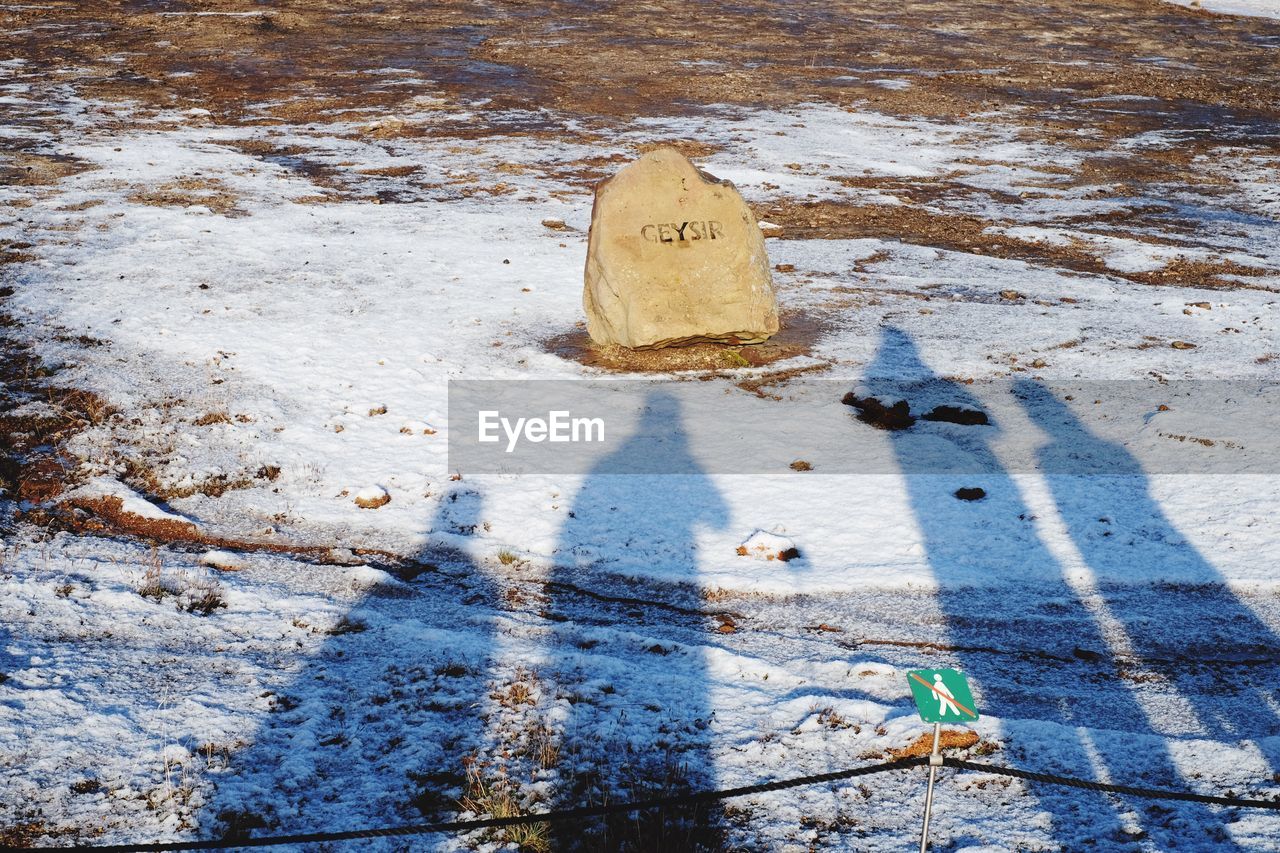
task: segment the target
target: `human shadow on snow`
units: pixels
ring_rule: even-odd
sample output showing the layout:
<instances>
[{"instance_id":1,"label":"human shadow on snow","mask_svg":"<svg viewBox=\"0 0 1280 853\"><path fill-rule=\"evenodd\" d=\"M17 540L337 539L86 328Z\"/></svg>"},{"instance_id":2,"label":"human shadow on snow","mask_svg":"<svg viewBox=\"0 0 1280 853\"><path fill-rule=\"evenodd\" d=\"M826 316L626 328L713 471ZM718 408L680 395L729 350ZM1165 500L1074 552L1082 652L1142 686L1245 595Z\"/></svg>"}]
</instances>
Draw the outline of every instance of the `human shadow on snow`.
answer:
<instances>
[{"instance_id":1,"label":"human shadow on snow","mask_svg":"<svg viewBox=\"0 0 1280 853\"><path fill-rule=\"evenodd\" d=\"M596 464L577 493L562 531L550 580L548 615L558 622L549 656L561 694L559 786L553 804L558 808L715 788L711 747L714 717L702 645L709 629L699 585L696 535L700 529L721 529L729 522L724 499L691 456L676 398L661 392L650 394L636 430L624 444ZM553 827L552 850L716 850L721 844L719 809L708 807L675 808ZM639 553L665 581L662 595L669 608L647 614L619 612L575 592L583 584L628 584L617 573ZM630 647L594 650L603 637ZM656 640L649 618L666 619ZM610 624L608 635L595 636L592 624ZM620 630L632 616L633 631Z\"/></svg>"},{"instance_id":2,"label":"human shadow on snow","mask_svg":"<svg viewBox=\"0 0 1280 853\"><path fill-rule=\"evenodd\" d=\"M550 795L532 809L560 808L714 788L713 718L703 646L711 629L697 581L697 531L722 528L729 520L725 502L690 454L676 399L657 392L649 398L635 435L591 470L573 500L545 586L546 602L541 615L549 629L545 646L517 648L495 636L494 625L507 605L484 566L467 555L466 541L482 523L480 494L463 486L444 496L430 526L433 547L421 553L412 583L375 585L343 618L296 616L292 628L331 634L280 690L263 693L264 717L251 741L210 773L216 787L200 835L232 839L269 834L348 829L452 819L469 796L476 812L494 812L474 782L492 783L510 756L496 717L542 718L556 743L541 753L546 765L535 786ZM710 850L722 847L721 813L712 805L554 824L543 838L552 850ZM654 606L626 602L637 587L609 557L631 553L656 561L662 576ZM514 683L498 673L515 664L538 697L503 702ZM421 838L371 843L416 849L436 842ZM516 809L532 807L511 787ZM620 596L592 596L621 584ZM271 666L294 665L284 653Z\"/></svg>"},{"instance_id":3,"label":"human shadow on snow","mask_svg":"<svg viewBox=\"0 0 1280 853\"><path fill-rule=\"evenodd\" d=\"M1114 674L1118 666L1092 610L1066 579L1063 569L1039 539L1033 514L993 449L1001 427L993 419L989 424L962 425L921 421L888 434L938 590L937 597L953 648L949 661L921 660L922 666L958 665L978 686L983 707L1011 722L1016 738L999 756L1008 765L1136 786L1178 787L1179 772L1162 738L1145 738L1136 749L1129 734L1157 735L1130 685ZM1038 786L1032 792L1052 817L1052 836L1067 850L1092 842L1112 849L1139 843L1129 829L1135 811L1146 811L1141 827L1158 848L1193 846L1229 839L1219 818L1204 806L1192 803L1158 805L1072 789ZM961 384L939 378L925 365L909 335L887 326L861 393L899 399L904 380L945 404L981 411L983 407ZM1005 647L1012 637L1036 650L1026 655L991 654L981 649ZM954 492L977 486L986 491L979 501L960 500ZM938 473L939 447L945 447L954 473ZM1080 504L1080 510L1094 518L1100 513Z\"/></svg>"},{"instance_id":4,"label":"human shadow on snow","mask_svg":"<svg viewBox=\"0 0 1280 853\"><path fill-rule=\"evenodd\" d=\"M216 792L205 808L204 836L234 839L268 834L342 830L452 819L467 788L466 767L488 744L483 712L492 677L494 590L484 570L461 547L481 523L481 496L468 488L446 494L431 524L433 538L460 546L429 549L402 574L413 577L410 584L393 582L374 585L340 621L325 613L293 615L292 629L323 632L330 635L284 688L262 693L264 715L251 743L230 754L225 767L209 767ZM362 843L398 848L429 844L421 839ZM290 657L284 650L265 666L290 666Z\"/></svg>"},{"instance_id":5,"label":"human shadow on snow","mask_svg":"<svg viewBox=\"0 0 1280 853\"><path fill-rule=\"evenodd\" d=\"M1181 697L1199 697L1196 702L1174 707L1169 720L1187 735L1229 742L1251 739L1260 745L1280 732L1274 697L1280 678L1280 636L1232 592L1224 577L1170 522L1156 498L1138 460L1121 445L1096 436L1081 423L1065 402L1036 382L1018 382L1014 390L1032 421L1051 439L1039 452L1039 461L1059 513L1078 552L1098 579L1099 604L1123 637L1127 658L1123 665L1129 678L1163 681ZM1133 595L1133 581L1161 580L1151 595ZM1272 771L1280 770L1280 754L1267 755ZM1090 475L1066 473L1088 464ZM1196 489L1204 477L1179 486Z\"/></svg>"}]
</instances>

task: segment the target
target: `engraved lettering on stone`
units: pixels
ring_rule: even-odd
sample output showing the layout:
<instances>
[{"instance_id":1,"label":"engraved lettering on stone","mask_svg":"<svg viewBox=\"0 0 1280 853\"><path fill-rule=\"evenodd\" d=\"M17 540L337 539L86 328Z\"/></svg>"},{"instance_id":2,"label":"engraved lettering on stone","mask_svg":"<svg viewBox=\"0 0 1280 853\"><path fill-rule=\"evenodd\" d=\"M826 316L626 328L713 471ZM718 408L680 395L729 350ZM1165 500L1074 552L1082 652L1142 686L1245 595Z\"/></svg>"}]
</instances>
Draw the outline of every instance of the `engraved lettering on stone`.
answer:
<instances>
[{"instance_id":1,"label":"engraved lettering on stone","mask_svg":"<svg viewBox=\"0 0 1280 853\"><path fill-rule=\"evenodd\" d=\"M641 229L641 235L644 240L655 243L687 243L704 239L717 239L723 237L723 224L715 221L684 221L679 223L646 224ZM675 239L667 239L658 235L675 233Z\"/></svg>"}]
</instances>

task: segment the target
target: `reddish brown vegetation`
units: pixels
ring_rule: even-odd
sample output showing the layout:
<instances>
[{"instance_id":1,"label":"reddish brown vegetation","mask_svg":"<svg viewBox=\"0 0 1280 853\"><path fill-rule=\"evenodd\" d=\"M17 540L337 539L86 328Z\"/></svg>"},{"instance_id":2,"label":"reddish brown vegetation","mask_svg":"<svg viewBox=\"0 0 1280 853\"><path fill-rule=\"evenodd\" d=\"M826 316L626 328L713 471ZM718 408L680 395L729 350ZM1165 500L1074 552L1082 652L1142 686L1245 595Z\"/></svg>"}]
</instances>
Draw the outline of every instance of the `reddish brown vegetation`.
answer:
<instances>
[{"instance_id":1,"label":"reddish brown vegetation","mask_svg":"<svg viewBox=\"0 0 1280 853\"><path fill-rule=\"evenodd\" d=\"M974 731L967 729L942 729L940 736L940 749L961 748L968 748L978 743L979 737ZM920 735L915 741L903 748L890 750L890 756L895 759L928 755L932 750L933 732L927 732Z\"/></svg>"}]
</instances>

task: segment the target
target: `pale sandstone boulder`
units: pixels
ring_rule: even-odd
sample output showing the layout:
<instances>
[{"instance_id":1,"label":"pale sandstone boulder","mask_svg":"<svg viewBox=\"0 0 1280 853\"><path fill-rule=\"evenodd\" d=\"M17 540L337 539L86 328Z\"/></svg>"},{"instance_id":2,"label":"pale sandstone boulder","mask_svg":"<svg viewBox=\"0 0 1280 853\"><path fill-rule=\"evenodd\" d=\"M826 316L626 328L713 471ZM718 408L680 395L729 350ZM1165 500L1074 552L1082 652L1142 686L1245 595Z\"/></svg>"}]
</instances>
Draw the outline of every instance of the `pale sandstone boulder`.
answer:
<instances>
[{"instance_id":1,"label":"pale sandstone boulder","mask_svg":"<svg viewBox=\"0 0 1280 853\"><path fill-rule=\"evenodd\" d=\"M763 235L750 209L732 184L701 172L677 150L664 148L648 152L596 188L585 275L584 302L590 336L596 343L646 349L703 341L756 344L779 331L777 307Z\"/></svg>"}]
</instances>

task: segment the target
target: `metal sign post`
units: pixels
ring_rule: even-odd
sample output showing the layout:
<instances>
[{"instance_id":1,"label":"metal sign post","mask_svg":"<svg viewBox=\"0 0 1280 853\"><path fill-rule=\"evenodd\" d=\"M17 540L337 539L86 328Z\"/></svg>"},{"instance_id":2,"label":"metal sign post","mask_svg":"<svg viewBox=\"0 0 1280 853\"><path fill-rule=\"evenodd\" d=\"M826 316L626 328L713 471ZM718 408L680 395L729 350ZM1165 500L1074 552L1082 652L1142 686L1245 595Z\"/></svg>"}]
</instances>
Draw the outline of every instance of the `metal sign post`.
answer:
<instances>
[{"instance_id":1,"label":"metal sign post","mask_svg":"<svg viewBox=\"0 0 1280 853\"><path fill-rule=\"evenodd\" d=\"M920 846L920 853L926 853L937 769L942 766L942 755L940 751L941 723L954 717L957 722L975 720L979 718L969 685L962 674L952 669L918 670L908 672L908 682L922 720L934 723L932 751L929 756L929 776L924 809L924 815Z\"/></svg>"},{"instance_id":2,"label":"metal sign post","mask_svg":"<svg viewBox=\"0 0 1280 853\"><path fill-rule=\"evenodd\" d=\"M941 766L940 739L940 723L935 723L932 751L929 757L929 773L927 790L924 809L924 816L920 847L920 853L926 853L928 842L928 836L937 766Z\"/></svg>"}]
</instances>

